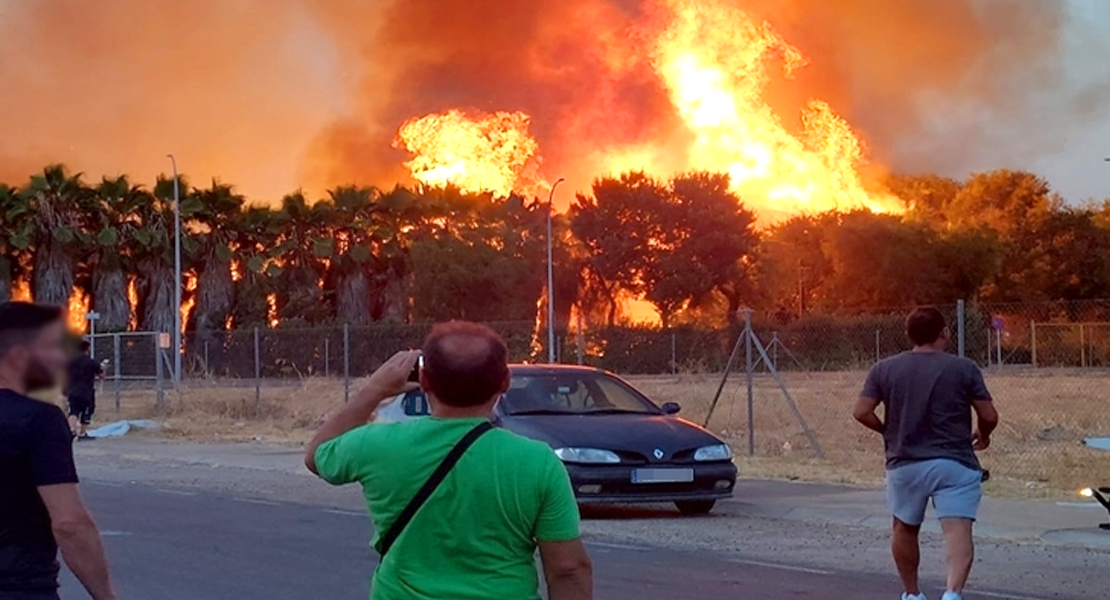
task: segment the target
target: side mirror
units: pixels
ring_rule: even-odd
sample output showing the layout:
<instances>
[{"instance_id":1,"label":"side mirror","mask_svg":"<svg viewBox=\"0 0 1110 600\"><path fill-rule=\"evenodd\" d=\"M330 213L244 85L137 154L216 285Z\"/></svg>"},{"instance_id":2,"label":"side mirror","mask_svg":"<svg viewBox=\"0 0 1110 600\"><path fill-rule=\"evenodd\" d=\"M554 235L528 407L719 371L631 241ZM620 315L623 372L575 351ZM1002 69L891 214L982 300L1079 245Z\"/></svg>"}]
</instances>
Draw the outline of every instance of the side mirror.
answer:
<instances>
[{"instance_id":1,"label":"side mirror","mask_svg":"<svg viewBox=\"0 0 1110 600\"><path fill-rule=\"evenodd\" d=\"M661 407L664 414L669 415L673 415L677 414L681 411L681 407L678 403L672 402L667 402Z\"/></svg>"}]
</instances>

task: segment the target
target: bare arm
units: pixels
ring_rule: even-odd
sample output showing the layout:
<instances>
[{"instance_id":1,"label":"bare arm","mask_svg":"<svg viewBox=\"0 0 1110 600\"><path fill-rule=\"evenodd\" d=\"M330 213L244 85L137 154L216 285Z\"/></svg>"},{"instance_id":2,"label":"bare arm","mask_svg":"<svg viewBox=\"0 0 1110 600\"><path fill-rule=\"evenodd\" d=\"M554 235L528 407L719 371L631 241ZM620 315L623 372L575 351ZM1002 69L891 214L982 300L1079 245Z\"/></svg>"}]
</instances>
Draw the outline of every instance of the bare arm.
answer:
<instances>
[{"instance_id":1,"label":"bare arm","mask_svg":"<svg viewBox=\"0 0 1110 600\"><path fill-rule=\"evenodd\" d=\"M539 542L539 548L550 600L592 600L592 564L580 539L563 542Z\"/></svg>"},{"instance_id":2,"label":"bare arm","mask_svg":"<svg viewBox=\"0 0 1110 600\"><path fill-rule=\"evenodd\" d=\"M992 401L988 400L977 400L972 402L972 406L977 418L977 425L973 437L973 441L975 450L986 450L991 444L990 436L999 424L999 415Z\"/></svg>"},{"instance_id":3,"label":"bare arm","mask_svg":"<svg viewBox=\"0 0 1110 600\"><path fill-rule=\"evenodd\" d=\"M853 411L854 418L860 423L869 429L881 434L885 432L885 425L875 412L880 403L879 401L872 398L861 396L857 401Z\"/></svg>"},{"instance_id":4,"label":"bare arm","mask_svg":"<svg viewBox=\"0 0 1110 600\"><path fill-rule=\"evenodd\" d=\"M377 407L384 401L405 391L408 383L408 376L416 364L420 352L412 351L398 352L382 365L370 378L369 382L356 395L354 399L343 407L322 425L306 448L304 461L306 466L311 472L318 474L315 457L320 445L368 423Z\"/></svg>"},{"instance_id":5,"label":"bare arm","mask_svg":"<svg viewBox=\"0 0 1110 600\"><path fill-rule=\"evenodd\" d=\"M107 561L98 529L82 500L77 484L62 484L39 486L38 491L49 514L53 533L65 562L94 600L115 600L116 596L111 583Z\"/></svg>"}]
</instances>

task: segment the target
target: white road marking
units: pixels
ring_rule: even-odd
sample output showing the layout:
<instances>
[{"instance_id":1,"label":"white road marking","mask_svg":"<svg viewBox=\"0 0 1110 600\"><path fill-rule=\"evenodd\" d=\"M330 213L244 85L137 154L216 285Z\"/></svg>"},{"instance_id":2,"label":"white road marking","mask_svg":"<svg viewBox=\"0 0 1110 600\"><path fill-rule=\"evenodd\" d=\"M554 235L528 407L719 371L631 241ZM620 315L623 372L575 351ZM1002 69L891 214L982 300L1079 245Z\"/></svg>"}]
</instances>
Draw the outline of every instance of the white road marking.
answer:
<instances>
[{"instance_id":1,"label":"white road marking","mask_svg":"<svg viewBox=\"0 0 1110 600\"><path fill-rule=\"evenodd\" d=\"M322 511L327 513L345 516L362 517L366 516L365 513L355 511L351 511L339 509L325 509Z\"/></svg>"},{"instance_id":2,"label":"white road marking","mask_svg":"<svg viewBox=\"0 0 1110 600\"><path fill-rule=\"evenodd\" d=\"M96 481L86 480L81 483L98 486L118 488L120 487L124 487L124 484L104 481Z\"/></svg>"},{"instance_id":3,"label":"white road marking","mask_svg":"<svg viewBox=\"0 0 1110 600\"><path fill-rule=\"evenodd\" d=\"M976 590L970 588L967 590L970 595L979 596L983 596L995 598L1001 598L1009 600L1045 600L1042 598L1029 596L1025 596L1008 593L984 592L986 591Z\"/></svg>"},{"instance_id":4,"label":"white road marking","mask_svg":"<svg viewBox=\"0 0 1110 600\"><path fill-rule=\"evenodd\" d=\"M270 501L254 499L246 498L234 498L233 500L237 502L245 503L268 506L279 506L279 503Z\"/></svg>"},{"instance_id":5,"label":"white road marking","mask_svg":"<svg viewBox=\"0 0 1110 600\"><path fill-rule=\"evenodd\" d=\"M128 532L111 530L102 530L99 534L103 537L119 537L132 535Z\"/></svg>"},{"instance_id":6,"label":"white road marking","mask_svg":"<svg viewBox=\"0 0 1110 600\"><path fill-rule=\"evenodd\" d=\"M1101 505L1096 502L1057 502L1056 505L1060 507L1075 508L1102 508Z\"/></svg>"},{"instance_id":7,"label":"white road marking","mask_svg":"<svg viewBox=\"0 0 1110 600\"><path fill-rule=\"evenodd\" d=\"M160 493L172 495L187 496L195 496L198 494L194 492L181 491L177 490L165 489L157 489L156 491Z\"/></svg>"},{"instance_id":8,"label":"white road marking","mask_svg":"<svg viewBox=\"0 0 1110 600\"><path fill-rule=\"evenodd\" d=\"M737 559L730 559L729 562L745 565L776 569L795 572L826 576L834 575L834 572L825 570L803 567L758 561Z\"/></svg>"},{"instance_id":9,"label":"white road marking","mask_svg":"<svg viewBox=\"0 0 1110 600\"><path fill-rule=\"evenodd\" d=\"M588 546L603 548L635 551L640 552L645 552L651 549L649 547L626 544L603 542L587 541L584 543Z\"/></svg>"}]
</instances>

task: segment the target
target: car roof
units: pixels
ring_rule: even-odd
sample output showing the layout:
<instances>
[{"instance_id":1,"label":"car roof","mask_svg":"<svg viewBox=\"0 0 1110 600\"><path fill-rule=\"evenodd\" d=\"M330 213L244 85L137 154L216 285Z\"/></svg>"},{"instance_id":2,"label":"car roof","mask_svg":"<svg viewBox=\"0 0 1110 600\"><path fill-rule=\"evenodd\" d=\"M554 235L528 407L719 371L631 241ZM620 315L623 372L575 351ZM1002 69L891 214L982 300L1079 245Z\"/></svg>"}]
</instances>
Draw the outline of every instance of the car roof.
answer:
<instances>
[{"instance_id":1,"label":"car roof","mask_svg":"<svg viewBox=\"0 0 1110 600\"><path fill-rule=\"evenodd\" d=\"M608 372L591 366L554 364L527 364L519 363L509 365L511 374L514 375L535 375L561 373L581 373L608 374Z\"/></svg>"}]
</instances>

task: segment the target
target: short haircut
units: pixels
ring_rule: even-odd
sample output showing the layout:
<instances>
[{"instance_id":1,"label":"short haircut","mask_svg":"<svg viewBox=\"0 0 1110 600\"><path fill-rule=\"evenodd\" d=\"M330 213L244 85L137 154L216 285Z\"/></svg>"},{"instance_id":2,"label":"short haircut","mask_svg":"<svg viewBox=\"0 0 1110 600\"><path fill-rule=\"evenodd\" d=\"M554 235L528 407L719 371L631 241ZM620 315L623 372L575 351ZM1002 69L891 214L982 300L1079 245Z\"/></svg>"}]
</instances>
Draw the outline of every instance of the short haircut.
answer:
<instances>
[{"instance_id":1,"label":"short haircut","mask_svg":"<svg viewBox=\"0 0 1110 600\"><path fill-rule=\"evenodd\" d=\"M87 340L81 340L79 344L79 350L83 353L91 351L91 343Z\"/></svg>"},{"instance_id":2,"label":"short haircut","mask_svg":"<svg viewBox=\"0 0 1110 600\"><path fill-rule=\"evenodd\" d=\"M6 302L0 304L0 357L6 355L12 348L32 342L44 328L62 319L64 314L62 307L22 302Z\"/></svg>"},{"instance_id":3,"label":"short haircut","mask_svg":"<svg viewBox=\"0 0 1110 600\"><path fill-rule=\"evenodd\" d=\"M931 344L937 341L940 337L947 325L944 316L938 309L931 307L917 309L910 314L906 321L906 331L909 338L915 345L920 346Z\"/></svg>"},{"instance_id":4,"label":"short haircut","mask_svg":"<svg viewBox=\"0 0 1110 600\"><path fill-rule=\"evenodd\" d=\"M424 362L423 370L428 389L440 402L455 407L473 407L486 403L500 392L508 374L508 351L502 339L490 327L468 322L455 321L435 326L426 338L423 348Z\"/></svg>"}]
</instances>

